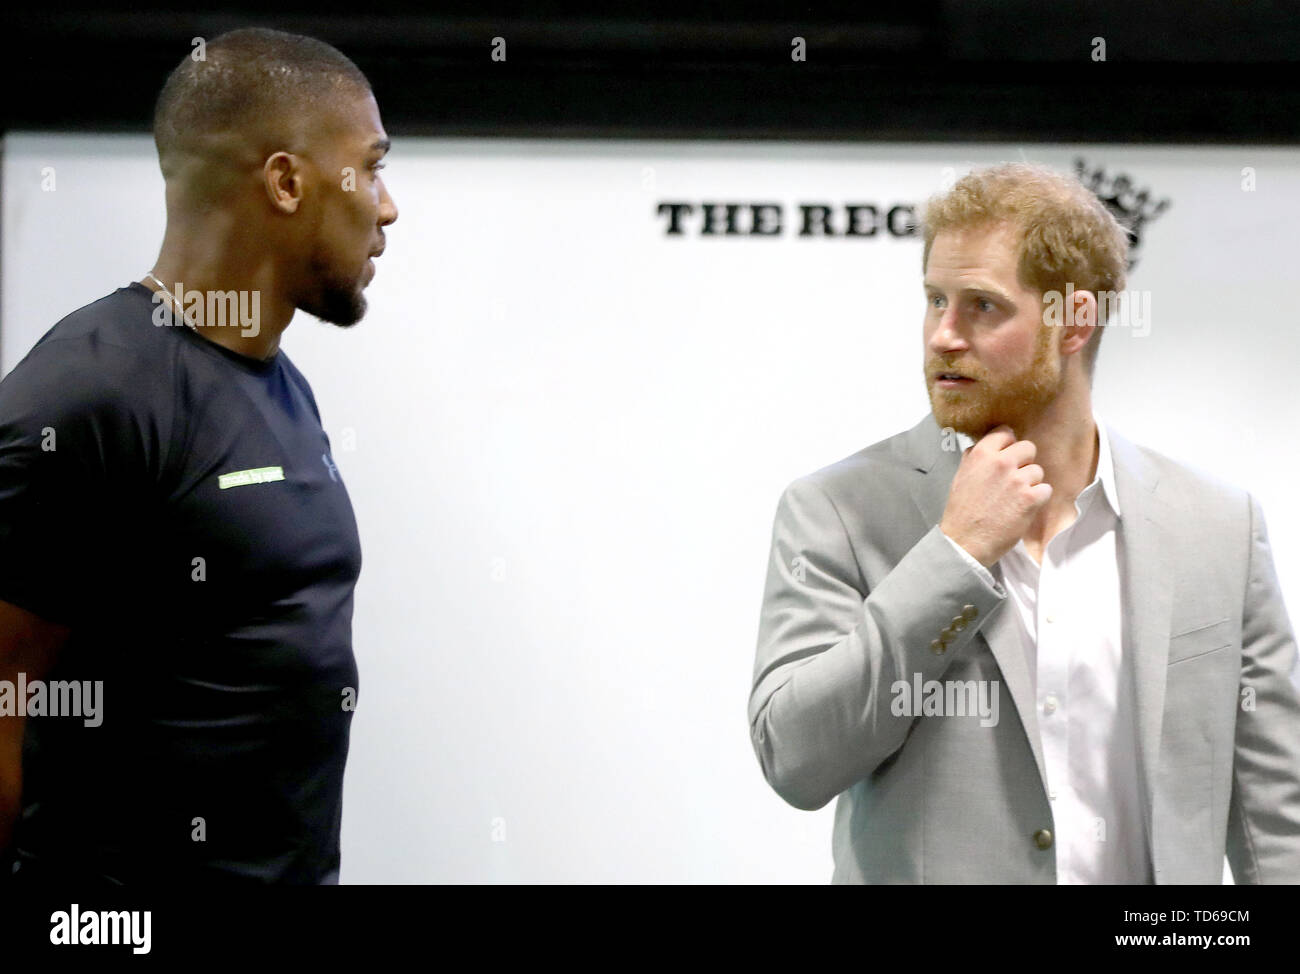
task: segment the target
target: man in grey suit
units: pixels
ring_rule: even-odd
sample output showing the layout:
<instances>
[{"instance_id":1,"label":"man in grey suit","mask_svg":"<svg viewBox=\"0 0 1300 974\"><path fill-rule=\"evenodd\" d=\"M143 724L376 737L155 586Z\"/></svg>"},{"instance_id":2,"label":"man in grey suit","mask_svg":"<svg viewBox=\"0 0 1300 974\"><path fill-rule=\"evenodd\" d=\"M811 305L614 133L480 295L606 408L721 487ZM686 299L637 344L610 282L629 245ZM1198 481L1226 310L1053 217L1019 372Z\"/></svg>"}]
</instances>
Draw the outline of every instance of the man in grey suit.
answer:
<instances>
[{"instance_id":1,"label":"man in grey suit","mask_svg":"<svg viewBox=\"0 0 1300 974\"><path fill-rule=\"evenodd\" d=\"M925 376L933 413L912 428L790 484L777 506L749 709L752 741L766 779L787 803L813 811L837 796L833 843L835 883L1219 883L1225 851L1237 883L1300 882L1300 697L1292 680L1297 648L1275 575L1261 509L1251 496L1130 443L1094 416L1089 388L1109 298L1124 289L1128 245L1123 229L1077 180L1019 163L971 173L927 206L924 216Z\"/></svg>"}]
</instances>

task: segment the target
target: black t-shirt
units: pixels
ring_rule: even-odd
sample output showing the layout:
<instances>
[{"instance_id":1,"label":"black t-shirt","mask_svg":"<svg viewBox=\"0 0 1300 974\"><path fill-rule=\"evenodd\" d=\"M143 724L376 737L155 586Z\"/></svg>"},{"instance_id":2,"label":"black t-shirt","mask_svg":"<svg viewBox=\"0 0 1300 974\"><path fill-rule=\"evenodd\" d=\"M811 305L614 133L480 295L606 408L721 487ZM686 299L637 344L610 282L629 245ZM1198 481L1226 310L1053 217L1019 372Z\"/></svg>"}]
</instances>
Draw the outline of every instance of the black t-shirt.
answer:
<instances>
[{"instance_id":1,"label":"black t-shirt","mask_svg":"<svg viewBox=\"0 0 1300 974\"><path fill-rule=\"evenodd\" d=\"M351 641L352 595L362 559L353 511L308 383L282 350L266 363L233 353L183 326L156 326L152 291L135 282L61 319L0 384L0 598L73 630L46 682L80 680L92 701L94 681L103 681L98 716L28 716L25 734L23 808L15 839L19 860L119 882L241 880L296 883L337 883L344 767L358 679Z\"/></svg>"}]
</instances>

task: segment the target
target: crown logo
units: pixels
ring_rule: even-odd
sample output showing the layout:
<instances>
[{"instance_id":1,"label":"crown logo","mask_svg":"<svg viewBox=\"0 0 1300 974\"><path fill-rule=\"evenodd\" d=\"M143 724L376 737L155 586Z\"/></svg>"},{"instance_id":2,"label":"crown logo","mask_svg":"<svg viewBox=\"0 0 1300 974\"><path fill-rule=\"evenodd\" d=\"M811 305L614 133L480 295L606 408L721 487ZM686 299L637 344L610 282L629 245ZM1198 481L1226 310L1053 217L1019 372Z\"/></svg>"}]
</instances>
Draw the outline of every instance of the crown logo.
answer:
<instances>
[{"instance_id":1,"label":"crown logo","mask_svg":"<svg viewBox=\"0 0 1300 974\"><path fill-rule=\"evenodd\" d=\"M1130 244L1128 270L1133 270L1137 265L1138 251L1141 245L1144 226L1164 213L1172 203L1168 198L1152 201L1150 189L1144 188L1138 189L1128 175L1119 173L1108 179L1104 168L1100 167L1090 170L1082 157L1076 157L1075 162L1076 174L1081 183L1095 194L1127 232Z\"/></svg>"}]
</instances>

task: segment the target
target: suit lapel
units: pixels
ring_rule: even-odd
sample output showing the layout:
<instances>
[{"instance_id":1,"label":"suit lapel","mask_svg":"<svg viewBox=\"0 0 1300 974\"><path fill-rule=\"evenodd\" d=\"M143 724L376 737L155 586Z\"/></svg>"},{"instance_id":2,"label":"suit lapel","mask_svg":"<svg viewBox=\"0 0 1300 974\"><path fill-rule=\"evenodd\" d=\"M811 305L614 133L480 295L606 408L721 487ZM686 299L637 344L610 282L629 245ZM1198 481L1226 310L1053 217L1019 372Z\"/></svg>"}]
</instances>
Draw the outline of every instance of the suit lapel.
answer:
<instances>
[{"instance_id":1,"label":"suit lapel","mask_svg":"<svg viewBox=\"0 0 1300 974\"><path fill-rule=\"evenodd\" d=\"M1169 508L1155 494L1160 475L1132 444L1118 435L1108 425L1116 488L1121 509L1121 525L1118 549L1123 600L1124 636L1123 650L1132 662L1135 687L1137 728L1149 841L1151 836L1154 787L1160 749L1172 608L1172 576L1168 565L1171 531Z\"/></svg>"},{"instance_id":2,"label":"suit lapel","mask_svg":"<svg viewBox=\"0 0 1300 974\"><path fill-rule=\"evenodd\" d=\"M1136 718L1149 841L1151 837L1153 798L1163 719L1172 600L1172 579L1167 562L1172 525L1170 508L1155 495L1159 474L1137 449L1107 425L1115 483L1122 515L1117 547L1122 596L1123 650L1133 662ZM941 521L951 483L961 458L960 449L945 449L945 438L931 413L899 441L900 454L921 474L912 485L912 496L927 529ZM1047 778L1037 724L1034 678L1005 608L986 621L979 633L996 659L1030 743L1045 791Z\"/></svg>"},{"instance_id":3,"label":"suit lapel","mask_svg":"<svg viewBox=\"0 0 1300 974\"><path fill-rule=\"evenodd\" d=\"M947 441L931 413L907 434L903 442L908 462L924 476L915 479L912 489L912 497L923 518L926 531L941 521L950 488L962 455L960 446L951 433ZM995 658L1029 741L1045 792L1047 778L1036 716L1034 681L1013 620L1009 615L1005 606L986 620L976 637L983 639ZM1001 584L1000 572L996 565L993 574Z\"/></svg>"}]
</instances>

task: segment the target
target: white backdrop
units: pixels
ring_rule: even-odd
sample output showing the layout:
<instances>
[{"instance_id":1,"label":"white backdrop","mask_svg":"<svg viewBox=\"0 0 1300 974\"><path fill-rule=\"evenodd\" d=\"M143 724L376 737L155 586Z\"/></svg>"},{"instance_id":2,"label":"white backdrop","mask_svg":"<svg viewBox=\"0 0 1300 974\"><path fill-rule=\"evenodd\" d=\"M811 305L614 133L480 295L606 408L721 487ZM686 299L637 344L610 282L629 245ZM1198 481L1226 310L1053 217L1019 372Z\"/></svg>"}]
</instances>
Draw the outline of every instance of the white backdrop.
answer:
<instances>
[{"instance_id":1,"label":"white backdrop","mask_svg":"<svg viewBox=\"0 0 1300 974\"><path fill-rule=\"evenodd\" d=\"M1300 606L1300 512L1290 503L1298 475L1293 378L1295 215L1300 209L1300 150L1257 148L593 142L398 139L385 177L401 213L372 284L368 317L348 331L299 315L282 345L311 381L358 517L365 556L353 628L362 686L346 780L343 882L828 882L832 805L814 814L788 808L765 784L750 746L745 715L772 515L787 482L913 424L928 410L921 374L920 240L796 236L798 203L918 203L969 167L1020 158L1070 169L1077 154L1174 201L1148 228L1131 286L1152 292L1150 335L1112 328L1100 352L1097 410L1129 436L1255 491L1264 505L1288 606ZM155 260L164 227L163 189L150 138L19 133L4 138L1 357L6 372L59 317L143 275ZM660 201L781 202L787 230L775 237L723 236L666 236ZM1255 169L1256 190L1243 191L1243 167Z\"/></svg>"}]
</instances>

